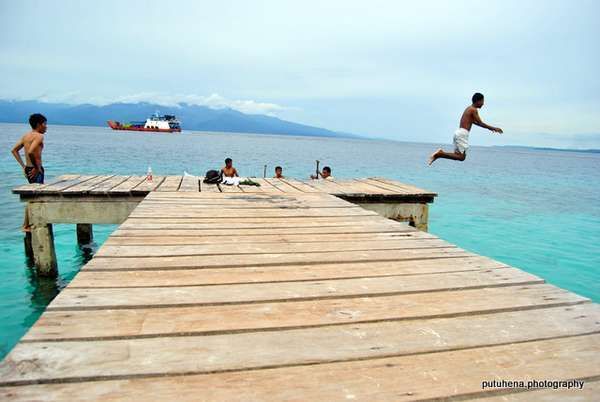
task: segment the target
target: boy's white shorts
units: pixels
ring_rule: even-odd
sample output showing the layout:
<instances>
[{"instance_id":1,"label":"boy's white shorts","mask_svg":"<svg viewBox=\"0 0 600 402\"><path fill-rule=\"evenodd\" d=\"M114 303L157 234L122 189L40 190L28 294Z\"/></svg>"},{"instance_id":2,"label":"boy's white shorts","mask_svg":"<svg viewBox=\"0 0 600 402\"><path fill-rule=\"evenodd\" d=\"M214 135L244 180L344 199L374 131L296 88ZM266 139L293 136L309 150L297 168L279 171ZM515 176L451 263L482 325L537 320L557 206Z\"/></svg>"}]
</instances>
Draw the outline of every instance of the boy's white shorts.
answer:
<instances>
[{"instance_id":1,"label":"boy's white shorts","mask_svg":"<svg viewBox=\"0 0 600 402\"><path fill-rule=\"evenodd\" d=\"M453 141L454 147L455 145L455 150L460 151L458 152L464 153L468 150L469 146L468 142L469 136L469 131L463 128L460 128L455 131Z\"/></svg>"}]
</instances>

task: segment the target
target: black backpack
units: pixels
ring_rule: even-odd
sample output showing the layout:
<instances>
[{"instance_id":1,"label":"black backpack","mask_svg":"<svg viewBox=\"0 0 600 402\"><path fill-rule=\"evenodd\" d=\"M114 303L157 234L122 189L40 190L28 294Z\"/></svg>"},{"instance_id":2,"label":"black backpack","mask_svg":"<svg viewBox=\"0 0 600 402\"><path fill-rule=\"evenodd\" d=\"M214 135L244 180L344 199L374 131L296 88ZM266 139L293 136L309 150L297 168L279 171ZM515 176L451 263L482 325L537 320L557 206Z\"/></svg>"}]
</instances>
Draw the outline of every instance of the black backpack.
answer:
<instances>
[{"instance_id":1,"label":"black backpack","mask_svg":"<svg viewBox=\"0 0 600 402\"><path fill-rule=\"evenodd\" d=\"M203 182L207 184L218 184L222 182L222 173L215 170L210 170L206 172Z\"/></svg>"}]
</instances>

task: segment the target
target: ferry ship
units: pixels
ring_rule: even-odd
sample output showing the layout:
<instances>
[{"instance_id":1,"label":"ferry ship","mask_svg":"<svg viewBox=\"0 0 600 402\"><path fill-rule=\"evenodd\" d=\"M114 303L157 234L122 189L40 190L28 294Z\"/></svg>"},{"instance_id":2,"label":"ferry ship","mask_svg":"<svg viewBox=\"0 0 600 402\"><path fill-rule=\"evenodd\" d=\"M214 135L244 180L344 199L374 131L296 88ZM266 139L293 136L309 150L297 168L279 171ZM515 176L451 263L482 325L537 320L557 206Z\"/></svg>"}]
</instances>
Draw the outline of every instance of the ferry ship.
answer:
<instances>
[{"instance_id":1,"label":"ferry ship","mask_svg":"<svg viewBox=\"0 0 600 402\"><path fill-rule=\"evenodd\" d=\"M156 113L144 122L136 122L122 123L110 120L106 123L114 130L140 131L159 132L167 132L171 133L176 132L181 132L181 128L179 120L173 115L165 115L161 116L157 113Z\"/></svg>"}]
</instances>

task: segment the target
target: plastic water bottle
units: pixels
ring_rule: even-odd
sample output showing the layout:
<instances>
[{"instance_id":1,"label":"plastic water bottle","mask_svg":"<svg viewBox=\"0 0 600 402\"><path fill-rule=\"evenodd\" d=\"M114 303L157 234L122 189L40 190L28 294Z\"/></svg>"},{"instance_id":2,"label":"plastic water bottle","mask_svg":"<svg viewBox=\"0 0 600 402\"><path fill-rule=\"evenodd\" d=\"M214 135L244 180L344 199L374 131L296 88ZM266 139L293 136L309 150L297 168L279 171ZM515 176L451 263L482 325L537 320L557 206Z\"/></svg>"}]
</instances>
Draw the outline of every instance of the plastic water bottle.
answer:
<instances>
[{"instance_id":1,"label":"plastic water bottle","mask_svg":"<svg viewBox=\"0 0 600 402\"><path fill-rule=\"evenodd\" d=\"M149 166L147 171L147 175L146 180L151 183L153 180L152 170L150 166Z\"/></svg>"}]
</instances>

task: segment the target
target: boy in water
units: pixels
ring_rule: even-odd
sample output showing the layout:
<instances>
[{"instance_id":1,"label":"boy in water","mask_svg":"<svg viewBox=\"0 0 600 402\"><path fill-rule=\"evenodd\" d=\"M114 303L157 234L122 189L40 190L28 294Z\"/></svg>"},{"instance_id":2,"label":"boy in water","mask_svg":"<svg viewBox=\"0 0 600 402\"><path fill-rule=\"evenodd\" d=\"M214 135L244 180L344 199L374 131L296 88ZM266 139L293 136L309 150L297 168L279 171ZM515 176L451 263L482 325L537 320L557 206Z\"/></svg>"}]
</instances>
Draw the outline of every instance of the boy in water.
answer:
<instances>
[{"instance_id":1,"label":"boy in water","mask_svg":"<svg viewBox=\"0 0 600 402\"><path fill-rule=\"evenodd\" d=\"M225 161L225 165L221 170L222 175L225 177L239 177L237 170L233 167L231 158L226 158Z\"/></svg>"},{"instance_id":2,"label":"boy in water","mask_svg":"<svg viewBox=\"0 0 600 402\"><path fill-rule=\"evenodd\" d=\"M323 179L333 179L333 177L331 175L331 168L328 166L323 167L323 168L321 172L318 172L318 175L310 175L311 179L318 179L320 175Z\"/></svg>"},{"instance_id":3,"label":"boy in water","mask_svg":"<svg viewBox=\"0 0 600 402\"><path fill-rule=\"evenodd\" d=\"M36 113L30 116L29 121L32 130L22 136L12 149L12 154L21 167L29 183L44 184L44 169L42 163L42 154L44 146L44 135L47 130L47 119L41 114ZM23 231L30 231L30 226L28 222L28 213L26 209L23 227ZM24 148L25 152L25 164L20 156L20 150Z\"/></svg>"},{"instance_id":4,"label":"boy in water","mask_svg":"<svg viewBox=\"0 0 600 402\"><path fill-rule=\"evenodd\" d=\"M466 152L469 147L468 143L469 133L473 124L501 134L503 130L497 127L490 126L483 122L479 116L478 111L484 104L484 96L480 93L475 93L472 98L472 104L465 109L460 121L460 128L455 132L453 142L456 150L452 153L443 151L441 148L431 155L429 162L429 166L438 159L441 158L463 161L466 159Z\"/></svg>"},{"instance_id":5,"label":"boy in water","mask_svg":"<svg viewBox=\"0 0 600 402\"><path fill-rule=\"evenodd\" d=\"M277 166L276 168L275 166L275 174L274 178L279 179L284 179L284 177L282 173L282 168L281 166Z\"/></svg>"}]
</instances>

